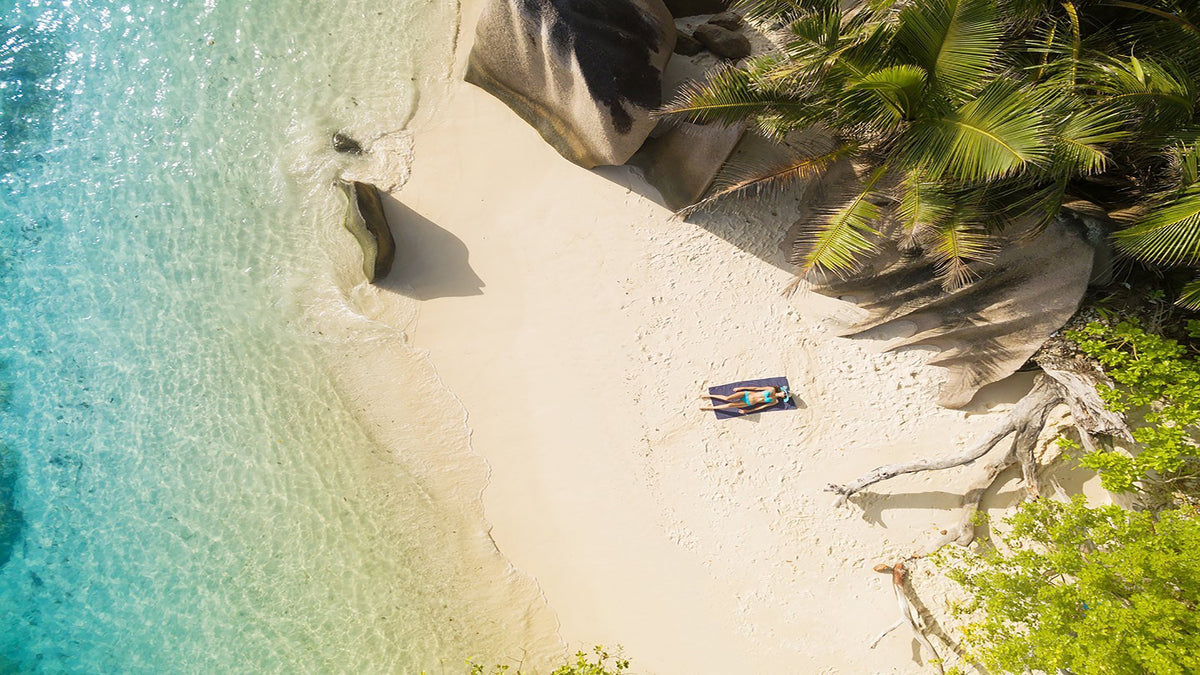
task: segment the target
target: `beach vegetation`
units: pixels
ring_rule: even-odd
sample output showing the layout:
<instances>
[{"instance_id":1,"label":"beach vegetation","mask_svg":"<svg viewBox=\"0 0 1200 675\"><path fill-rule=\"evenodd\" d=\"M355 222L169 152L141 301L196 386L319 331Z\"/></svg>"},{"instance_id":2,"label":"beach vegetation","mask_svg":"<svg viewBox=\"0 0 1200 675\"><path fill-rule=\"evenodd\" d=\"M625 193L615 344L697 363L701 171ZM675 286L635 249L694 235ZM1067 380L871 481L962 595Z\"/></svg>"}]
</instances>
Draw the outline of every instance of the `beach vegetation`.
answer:
<instances>
[{"instance_id":1,"label":"beach vegetation","mask_svg":"<svg viewBox=\"0 0 1200 675\"><path fill-rule=\"evenodd\" d=\"M601 645L594 646L591 653L578 651L572 657L552 671L550 675L621 675L629 669L630 661L622 656L619 648L614 653ZM469 661L470 668L469 675L522 675L521 667L499 664L489 667Z\"/></svg>"},{"instance_id":2,"label":"beach vegetation","mask_svg":"<svg viewBox=\"0 0 1200 675\"><path fill-rule=\"evenodd\" d=\"M1133 454L1113 448L1099 448L1079 456L1080 464L1097 471L1105 488L1119 492L1137 491L1146 496L1174 495L1175 500L1200 502L1200 452L1196 440L1200 425L1200 360L1195 349L1187 344L1143 329L1137 321L1124 320L1111 324L1095 321L1076 331L1067 331L1066 337L1075 342L1086 355L1100 364L1113 385L1097 384L1098 391L1107 408L1129 417L1135 446ZM1189 321L1184 324L1187 338L1200 340L1200 321ZM1082 449L1076 444L1060 440L1076 453Z\"/></svg>"},{"instance_id":3,"label":"beach vegetation","mask_svg":"<svg viewBox=\"0 0 1200 675\"><path fill-rule=\"evenodd\" d=\"M996 545L975 553L955 548L941 550L937 560L969 594L969 600L955 609L967 622L963 631L966 656L991 672L1068 672L1080 675L1107 673L1156 673L1164 675L1200 672L1200 561L1200 514L1193 505L1157 512L1128 510L1117 506L1090 507L1079 496L1068 503L1046 500L1026 501L1006 521L1007 531Z\"/></svg>"},{"instance_id":4,"label":"beach vegetation","mask_svg":"<svg viewBox=\"0 0 1200 675\"><path fill-rule=\"evenodd\" d=\"M777 36L778 51L714 73L706 82L691 85L663 109L665 115L698 123L742 124L778 141L799 130L825 130L833 143L800 150L790 162L728 179L708 200L760 195L764 189L818 176L839 160L851 160L859 178L852 192L806 225L799 241L802 270L849 274L874 253L894 222L907 249L929 256L947 289L972 282L978 262L990 261L1000 245L999 233L1037 234L1071 201L1095 204L1118 224L1114 244L1137 260L1165 267L1200 268L1200 5L1182 0L1073 0L1061 3L1038 0L877 0L846 7L835 0L748 0L739 4L747 16ZM1181 303L1200 307L1199 279L1182 289Z\"/></svg>"}]
</instances>

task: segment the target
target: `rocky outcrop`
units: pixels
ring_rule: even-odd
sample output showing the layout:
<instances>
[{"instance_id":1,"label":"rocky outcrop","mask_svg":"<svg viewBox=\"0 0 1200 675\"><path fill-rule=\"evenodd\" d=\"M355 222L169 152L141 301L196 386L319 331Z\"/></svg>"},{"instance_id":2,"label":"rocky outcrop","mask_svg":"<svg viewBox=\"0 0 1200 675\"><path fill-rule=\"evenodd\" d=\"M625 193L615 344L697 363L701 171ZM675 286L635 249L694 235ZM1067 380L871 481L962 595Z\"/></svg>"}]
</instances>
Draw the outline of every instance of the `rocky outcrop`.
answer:
<instances>
[{"instance_id":1,"label":"rocky outcrop","mask_svg":"<svg viewBox=\"0 0 1200 675\"><path fill-rule=\"evenodd\" d=\"M357 240L363 252L363 271L368 281L373 283L383 279L389 274L394 260L396 248L394 239L386 218L377 188L370 184L354 181L339 183L348 199L347 212L343 225Z\"/></svg>"},{"instance_id":2,"label":"rocky outcrop","mask_svg":"<svg viewBox=\"0 0 1200 675\"><path fill-rule=\"evenodd\" d=\"M887 243L884 253L852 278L817 284L815 290L834 297L848 297L870 314L866 320L855 324L846 336L855 337L906 324L915 330L910 336L890 345L890 349L920 345L936 347L941 353L929 363L947 368L949 374L938 403L951 409L966 406L981 387L1013 374L1078 310L1093 268L1093 246L1073 218L1059 217L1031 242L1015 237L1003 243L1000 253L991 264L977 266L978 280L958 290L945 292L929 259L901 254L894 243Z\"/></svg>"},{"instance_id":3,"label":"rocky outcrop","mask_svg":"<svg viewBox=\"0 0 1200 675\"><path fill-rule=\"evenodd\" d=\"M334 150L340 153L360 155L364 152L359 142L344 132L336 132L332 138L332 143Z\"/></svg>"},{"instance_id":4,"label":"rocky outcrop","mask_svg":"<svg viewBox=\"0 0 1200 675\"><path fill-rule=\"evenodd\" d=\"M490 0L478 23L475 43L470 55L466 80L493 94L539 131L543 138L566 158L583 167L624 164L643 143L657 123L649 114L662 103L661 75L675 44L675 28L671 14L661 0Z\"/></svg>"},{"instance_id":5,"label":"rocky outcrop","mask_svg":"<svg viewBox=\"0 0 1200 675\"><path fill-rule=\"evenodd\" d=\"M683 17L722 12L726 10L731 3L727 0L665 0L665 4L674 17Z\"/></svg>"},{"instance_id":6,"label":"rocky outcrop","mask_svg":"<svg viewBox=\"0 0 1200 675\"><path fill-rule=\"evenodd\" d=\"M752 47L750 41L746 36L719 25L711 23L706 23L696 28L693 37L717 56L734 61L751 55Z\"/></svg>"},{"instance_id":7,"label":"rocky outcrop","mask_svg":"<svg viewBox=\"0 0 1200 675\"><path fill-rule=\"evenodd\" d=\"M743 135L744 126L700 125L680 122L660 137L650 139L640 151L630 160L630 164L640 169L647 181L659 191L665 205L676 211L696 203L703 197Z\"/></svg>"}]
</instances>

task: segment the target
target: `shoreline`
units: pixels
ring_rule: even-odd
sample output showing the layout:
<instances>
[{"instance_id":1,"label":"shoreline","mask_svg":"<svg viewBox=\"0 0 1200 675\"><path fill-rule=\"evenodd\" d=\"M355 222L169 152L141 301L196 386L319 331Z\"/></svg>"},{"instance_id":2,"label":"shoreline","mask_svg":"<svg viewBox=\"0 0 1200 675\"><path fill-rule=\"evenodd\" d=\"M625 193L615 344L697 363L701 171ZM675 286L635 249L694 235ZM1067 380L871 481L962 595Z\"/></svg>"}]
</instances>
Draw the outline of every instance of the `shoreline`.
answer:
<instances>
[{"instance_id":1,"label":"shoreline","mask_svg":"<svg viewBox=\"0 0 1200 675\"><path fill-rule=\"evenodd\" d=\"M893 498L868 497L859 507L836 508L825 486L887 462L948 452L988 425L987 415L1006 411L1029 386L1024 376L987 388L966 413L936 406L942 370L924 365L929 349L882 353L887 342L836 338L835 317L858 311L849 304L803 292L787 297L782 292L793 276L777 247L794 219L785 215L796 195L681 221L646 195L656 194L625 166L584 170L564 160L502 103L461 80L482 1L468 0L460 5L456 62L444 90L423 98L415 119L412 178L393 196L424 223L420 236L405 243L423 263L406 279L423 297L411 338L468 413L469 447L489 465L482 506L491 537L510 564L535 582L570 650L622 644L637 672L923 672L906 634L896 633L868 651L870 639L896 617L889 582L870 568L881 559L910 553L957 517L954 487L970 481L970 468L897 479L884 488ZM713 383L786 374L805 402L797 411L719 422L699 410L699 393ZM1018 477L1013 474L994 503L1009 504Z\"/></svg>"}]
</instances>

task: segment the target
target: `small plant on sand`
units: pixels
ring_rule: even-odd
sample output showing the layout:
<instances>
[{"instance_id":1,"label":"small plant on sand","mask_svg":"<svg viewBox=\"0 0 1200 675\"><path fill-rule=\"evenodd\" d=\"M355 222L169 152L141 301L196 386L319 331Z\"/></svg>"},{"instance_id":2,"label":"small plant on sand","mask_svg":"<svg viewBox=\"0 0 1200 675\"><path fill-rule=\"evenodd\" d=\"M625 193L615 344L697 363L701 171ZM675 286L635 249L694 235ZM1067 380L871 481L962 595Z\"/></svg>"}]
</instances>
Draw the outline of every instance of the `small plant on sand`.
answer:
<instances>
[{"instance_id":1,"label":"small plant on sand","mask_svg":"<svg viewBox=\"0 0 1200 675\"><path fill-rule=\"evenodd\" d=\"M1082 455L1081 464L1098 472L1106 489L1120 492L1138 491L1173 492L1186 499L1200 496L1191 493L1200 471L1200 451L1194 438L1200 424L1200 362L1193 350L1171 339L1145 331L1136 322L1123 321L1111 326L1094 321L1079 331L1069 331L1066 335L1086 354L1097 361L1114 383L1114 387L1098 386L1099 394L1109 408L1130 418L1133 438L1138 444L1137 455L1102 449ZM1200 332L1200 322L1190 321L1186 327L1193 338ZM1064 445L1076 451L1078 446L1068 441Z\"/></svg>"},{"instance_id":2,"label":"small plant on sand","mask_svg":"<svg viewBox=\"0 0 1200 675\"><path fill-rule=\"evenodd\" d=\"M978 554L946 548L936 556L952 577L973 596L958 612L974 620L963 630L968 656L992 672L1069 672L1079 675L1107 673L1153 673L1164 675L1200 672L1200 556L1200 516L1191 505L1157 514L1130 511L1114 506L1090 509L1080 497L1069 503L1041 500L1025 503L1006 521L1012 530L1001 538L1002 546Z\"/></svg>"},{"instance_id":3,"label":"small plant on sand","mask_svg":"<svg viewBox=\"0 0 1200 675\"><path fill-rule=\"evenodd\" d=\"M598 644L593 649L590 655L582 651L577 652L571 660L552 671L550 675L620 675L628 670L630 664L629 660L622 657L619 648L616 653L612 653ZM509 665L494 665L490 669L480 664L470 663L470 675L523 675L519 667L514 670Z\"/></svg>"}]
</instances>

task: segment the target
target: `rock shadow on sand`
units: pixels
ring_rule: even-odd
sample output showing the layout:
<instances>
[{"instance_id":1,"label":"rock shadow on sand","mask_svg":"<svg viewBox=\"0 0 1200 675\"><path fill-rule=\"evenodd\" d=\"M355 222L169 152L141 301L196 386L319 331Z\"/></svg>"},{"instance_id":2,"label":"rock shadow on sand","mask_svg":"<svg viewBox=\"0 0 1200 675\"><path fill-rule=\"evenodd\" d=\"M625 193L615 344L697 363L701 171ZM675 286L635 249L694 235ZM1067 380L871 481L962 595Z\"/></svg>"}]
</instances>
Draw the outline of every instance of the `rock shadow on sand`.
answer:
<instances>
[{"instance_id":1,"label":"rock shadow on sand","mask_svg":"<svg viewBox=\"0 0 1200 675\"><path fill-rule=\"evenodd\" d=\"M469 264L469 249L459 238L390 196L383 196L383 203L387 219L397 241L396 258L392 272L379 286L418 300L427 300L450 297L462 297L482 295L485 284Z\"/></svg>"}]
</instances>

